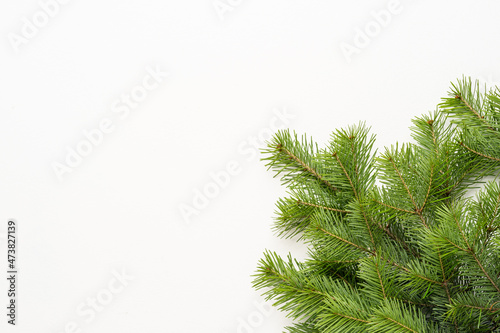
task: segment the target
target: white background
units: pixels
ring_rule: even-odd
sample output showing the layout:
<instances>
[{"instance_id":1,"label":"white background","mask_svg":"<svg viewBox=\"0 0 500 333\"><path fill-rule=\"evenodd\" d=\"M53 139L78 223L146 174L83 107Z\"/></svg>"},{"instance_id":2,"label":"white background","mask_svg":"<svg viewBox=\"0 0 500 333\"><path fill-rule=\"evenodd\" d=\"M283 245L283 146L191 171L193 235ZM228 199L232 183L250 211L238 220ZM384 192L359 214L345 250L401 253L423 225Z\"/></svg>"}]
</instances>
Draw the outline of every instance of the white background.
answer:
<instances>
[{"instance_id":1,"label":"white background","mask_svg":"<svg viewBox=\"0 0 500 333\"><path fill-rule=\"evenodd\" d=\"M299 133L307 133L323 146L334 129L364 120L378 136L377 147L410 140L409 129L411 117L433 110L455 80L465 74L490 85L500 81L498 38L500 3L496 1L401 1L381 25L373 13L387 12L391 1L233 0L174 1L158 0L72 0L58 6L49 18L37 0L19 0L0 2L0 244L1 272L6 272L6 220L13 218L19 223L19 267L18 326L6 324L7 284L3 277L0 284L0 331L49 333L74 332L222 332L278 332L291 322L280 312L257 306L264 300L251 286L252 275L265 248L303 258L305 250L293 240L279 240L271 230L275 201L286 192L255 154L251 141L263 148L278 111L292 114L285 125ZM78 165L58 178L53 165L64 164L69 151L85 141L84 131L96 130L103 119L112 120L113 132L105 134ZM137 91L151 68L168 73L125 118L114 110L122 95ZM229 181L214 189L211 174L224 172L228 163L237 163L239 172L230 176ZM208 185L212 197L194 207L193 201ZM99 297L107 303L92 312L88 302ZM132 278L120 286L113 275L124 272ZM182 206L197 209L197 215L181 214ZM341 47L356 48L356 52L347 57ZM363 40L360 31L367 29L371 35ZM25 27L36 22L35 31ZM218 12L213 3L224 7Z\"/></svg>"}]
</instances>

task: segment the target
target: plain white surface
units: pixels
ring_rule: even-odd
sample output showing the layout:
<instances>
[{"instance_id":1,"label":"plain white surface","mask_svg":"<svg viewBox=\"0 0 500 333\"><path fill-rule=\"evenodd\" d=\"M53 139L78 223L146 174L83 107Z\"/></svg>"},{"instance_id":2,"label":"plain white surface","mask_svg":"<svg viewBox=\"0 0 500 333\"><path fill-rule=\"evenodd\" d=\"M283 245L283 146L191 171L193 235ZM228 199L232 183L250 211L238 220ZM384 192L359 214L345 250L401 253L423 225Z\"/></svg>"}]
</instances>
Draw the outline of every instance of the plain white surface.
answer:
<instances>
[{"instance_id":1,"label":"plain white surface","mask_svg":"<svg viewBox=\"0 0 500 333\"><path fill-rule=\"evenodd\" d=\"M496 1L401 1L397 11L377 24L376 14L392 5L390 1L283 1L244 0L164 1L159 0L67 1L45 22L39 1L0 2L0 83L1 87L0 150L0 258L5 258L5 222L12 217L19 223L19 291L18 326L12 327L6 323L7 281L0 282L0 332L177 332L216 332L225 333L278 332L290 322L282 312L270 311L259 294L251 288L251 277L265 248L304 258L304 248L293 241L276 239L271 229L275 201L286 192L254 153L272 128L280 124L311 136L322 145L334 129L364 120L378 136L377 147L409 140L410 117L433 110L448 90L449 82L467 74L491 85L500 80L498 36L500 3ZM83 132L99 128L102 119L110 120L113 128L60 182L54 171L53 163L64 163L69 149L75 149L85 138ZM123 94L140 93L144 79L153 87L135 108L118 109ZM180 208L190 205L207 186L213 195L207 202L198 201L197 216L183 217ZM229 165L235 169L227 184L214 188L211 174L225 170ZM42 26L17 45L12 40L27 33L26 22L35 20ZM157 82L145 78L154 70L169 73ZM361 46L348 60L341 46ZM360 44L359 30L368 29L372 37ZM293 116L280 123L275 114L284 110ZM121 283L116 274L132 276ZM1 272L5 272L5 262L0 262ZM93 298L98 302L95 308L90 307Z\"/></svg>"}]
</instances>

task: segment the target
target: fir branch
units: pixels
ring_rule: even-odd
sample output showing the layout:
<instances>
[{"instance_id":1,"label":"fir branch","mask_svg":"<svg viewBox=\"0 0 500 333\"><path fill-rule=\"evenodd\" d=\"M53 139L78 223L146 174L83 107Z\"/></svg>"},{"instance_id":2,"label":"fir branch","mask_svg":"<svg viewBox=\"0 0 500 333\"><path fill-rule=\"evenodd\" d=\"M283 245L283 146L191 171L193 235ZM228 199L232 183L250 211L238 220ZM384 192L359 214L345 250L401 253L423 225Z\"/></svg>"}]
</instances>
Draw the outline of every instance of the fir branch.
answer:
<instances>
[{"instance_id":1,"label":"fir branch","mask_svg":"<svg viewBox=\"0 0 500 333\"><path fill-rule=\"evenodd\" d=\"M372 251L368 249L340 237L332 233L331 233L324 229L320 227L317 227L317 229L325 234L341 241L363 251L372 255L376 254Z\"/></svg>"},{"instance_id":2,"label":"fir branch","mask_svg":"<svg viewBox=\"0 0 500 333\"><path fill-rule=\"evenodd\" d=\"M471 152L477 155L494 161L499 162L500 162L500 159L498 158L493 157L477 151L475 150L474 150L462 142L460 142L461 147L462 146Z\"/></svg>"},{"instance_id":3,"label":"fir branch","mask_svg":"<svg viewBox=\"0 0 500 333\"><path fill-rule=\"evenodd\" d=\"M414 211L406 210L398 207L392 206L386 203L381 202L374 199L372 199L374 202L378 204L398 211L407 213L412 214L416 214L416 212Z\"/></svg>"},{"instance_id":4,"label":"fir branch","mask_svg":"<svg viewBox=\"0 0 500 333\"><path fill-rule=\"evenodd\" d=\"M414 206L416 214L417 212L418 214L419 209L410 191L408 186L402 176L400 171L397 166L396 166L392 157L390 155L388 158L389 163L390 161L392 165L406 191ZM425 223L425 221L423 221L424 224L427 228L427 226Z\"/></svg>"},{"instance_id":5,"label":"fir branch","mask_svg":"<svg viewBox=\"0 0 500 333\"><path fill-rule=\"evenodd\" d=\"M313 177L317 179L322 183L326 185L329 188L334 191L335 191L339 190L331 184L326 180L312 167L306 164L306 162L302 160L297 156L292 153L292 152L285 148L284 148L282 144L277 144L276 148L279 152L283 153L288 156L292 160L296 162L306 171L310 173Z\"/></svg>"},{"instance_id":6,"label":"fir branch","mask_svg":"<svg viewBox=\"0 0 500 333\"><path fill-rule=\"evenodd\" d=\"M457 217L454 209L451 213L452 217L456 224L458 229L459 230L463 240L467 246L468 247L464 251L469 253L473 258L479 267L486 277L497 291L500 293L500 289L499 287L492 279L485 269L484 266L477 257L475 252L474 251L474 250L470 245Z\"/></svg>"},{"instance_id":7,"label":"fir branch","mask_svg":"<svg viewBox=\"0 0 500 333\"><path fill-rule=\"evenodd\" d=\"M455 95L455 99L457 99L469 110L479 119L486 124L486 122L483 116L471 106L471 105L458 90L457 88L457 94ZM488 129L493 130L493 128L489 126L487 126Z\"/></svg>"},{"instance_id":8,"label":"fir branch","mask_svg":"<svg viewBox=\"0 0 500 333\"><path fill-rule=\"evenodd\" d=\"M425 196L424 201L418 211L422 212L429 198L430 193L433 182L434 169L434 165L431 165L431 171L428 188L427 187L427 192Z\"/></svg>"},{"instance_id":9,"label":"fir branch","mask_svg":"<svg viewBox=\"0 0 500 333\"><path fill-rule=\"evenodd\" d=\"M497 180L488 182L475 198L468 198L466 191L481 184L483 176L498 175L500 167L500 89L484 92L468 78L452 85L450 94L435 111L412 120L413 143L392 146L377 158L373 151L374 137L363 124L334 131L326 148L322 149L304 136L300 138L288 131L280 131L269 141L265 159L289 190L289 196L278 201L274 228L279 236L292 237L298 234L309 249L309 258L303 264L293 260L290 254L286 260L271 252L265 252L255 276L254 288L265 289L263 294L290 317L301 322L287 328L290 333L363 332L373 333L410 332L500 332L500 184Z\"/></svg>"},{"instance_id":10,"label":"fir branch","mask_svg":"<svg viewBox=\"0 0 500 333\"><path fill-rule=\"evenodd\" d=\"M313 203L301 201L302 200L297 200L297 204L300 205L310 206L313 207L336 212L345 213L349 213L349 211L323 206L318 205Z\"/></svg>"},{"instance_id":11,"label":"fir branch","mask_svg":"<svg viewBox=\"0 0 500 333\"><path fill-rule=\"evenodd\" d=\"M420 254L410 247L405 241L405 240L400 238L396 235L390 231L388 226L383 226L379 223L373 223L386 233L386 235L390 237L393 240L401 245L406 251L411 253L412 255L416 257L420 257Z\"/></svg>"},{"instance_id":12,"label":"fir branch","mask_svg":"<svg viewBox=\"0 0 500 333\"><path fill-rule=\"evenodd\" d=\"M426 322L423 315L413 306L404 305L400 302L392 300L386 300L383 304L381 308L377 309L372 317L372 324L370 328L370 332L382 333L393 332L401 332L424 333L434 331L433 325Z\"/></svg>"},{"instance_id":13,"label":"fir branch","mask_svg":"<svg viewBox=\"0 0 500 333\"><path fill-rule=\"evenodd\" d=\"M346 170L339 158L337 152L335 152L331 155L334 157L335 157L340 166L350 185L357 200L358 199L359 201L359 197L349 175ZM353 157L355 158L355 154Z\"/></svg>"}]
</instances>

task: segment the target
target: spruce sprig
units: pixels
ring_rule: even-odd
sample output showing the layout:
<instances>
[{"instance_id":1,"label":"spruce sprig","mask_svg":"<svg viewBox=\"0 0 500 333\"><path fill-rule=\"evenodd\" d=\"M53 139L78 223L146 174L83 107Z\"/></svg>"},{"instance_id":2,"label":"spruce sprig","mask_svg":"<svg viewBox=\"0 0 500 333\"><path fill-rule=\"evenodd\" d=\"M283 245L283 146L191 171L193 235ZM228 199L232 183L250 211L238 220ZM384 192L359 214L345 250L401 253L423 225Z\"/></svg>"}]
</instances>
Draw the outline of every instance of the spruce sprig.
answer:
<instances>
[{"instance_id":1,"label":"spruce sprig","mask_svg":"<svg viewBox=\"0 0 500 333\"><path fill-rule=\"evenodd\" d=\"M285 329L290 333L357 332L500 332L500 184L496 180L485 182L484 176L497 176L500 165L500 89L482 90L467 77L453 84L447 96L434 112L415 118L411 129L414 142L394 145L378 153L374 149L375 138L364 123L335 131L326 147L321 149L310 139L293 134L288 130L279 131L268 143L264 160L288 188L289 196L278 201L274 229L278 236L286 238L297 236L308 245L309 258L303 262L267 251L259 263L254 282L255 289L264 289L264 295L297 323ZM484 188L473 198L466 196L467 191L485 183Z\"/></svg>"}]
</instances>

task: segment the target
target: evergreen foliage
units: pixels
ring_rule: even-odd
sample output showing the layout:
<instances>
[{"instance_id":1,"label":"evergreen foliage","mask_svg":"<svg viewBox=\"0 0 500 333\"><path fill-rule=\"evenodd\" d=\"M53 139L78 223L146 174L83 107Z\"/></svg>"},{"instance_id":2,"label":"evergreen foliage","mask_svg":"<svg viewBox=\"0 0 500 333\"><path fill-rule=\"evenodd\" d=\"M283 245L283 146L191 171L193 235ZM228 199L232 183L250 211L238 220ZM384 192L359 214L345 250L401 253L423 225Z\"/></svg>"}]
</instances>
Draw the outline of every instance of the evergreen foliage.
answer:
<instances>
[{"instance_id":1,"label":"evergreen foliage","mask_svg":"<svg viewBox=\"0 0 500 333\"><path fill-rule=\"evenodd\" d=\"M321 149L308 137L299 137L287 130L277 132L264 152L268 167L278 175L289 190L289 196L278 201L274 230L281 238L297 237L308 245L309 259L300 263L289 255L286 259L270 251L265 252L255 275L254 286L298 324L286 328L289 333L361 332L500 332L500 183L495 180L485 182L484 176L497 176L500 164L500 89L481 90L478 83L465 78L452 85L449 93L435 111L414 119L411 129L414 143L392 145L378 154L373 148L375 140L364 123L335 131L326 147ZM467 191L483 184L483 189L473 198L467 196Z\"/></svg>"}]
</instances>

